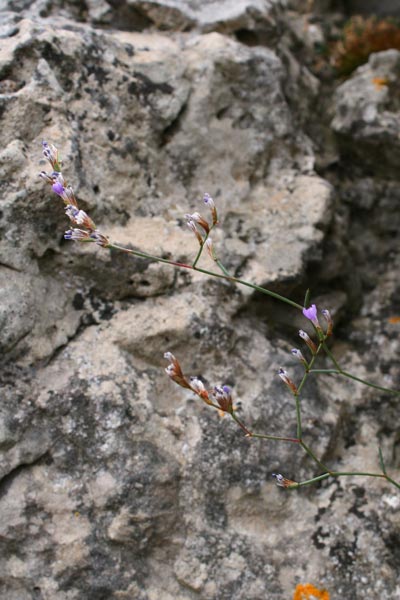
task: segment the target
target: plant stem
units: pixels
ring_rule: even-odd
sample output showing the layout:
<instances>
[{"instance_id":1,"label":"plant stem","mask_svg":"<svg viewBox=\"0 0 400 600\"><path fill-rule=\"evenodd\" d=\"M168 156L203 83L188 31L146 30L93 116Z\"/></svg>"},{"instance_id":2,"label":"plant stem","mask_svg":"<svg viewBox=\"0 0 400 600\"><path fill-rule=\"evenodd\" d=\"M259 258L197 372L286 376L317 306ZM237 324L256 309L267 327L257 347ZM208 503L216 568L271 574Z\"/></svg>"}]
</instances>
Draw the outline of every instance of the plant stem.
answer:
<instances>
[{"instance_id":1,"label":"plant stem","mask_svg":"<svg viewBox=\"0 0 400 600\"><path fill-rule=\"evenodd\" d=\"M323 474L318 476L314 478L300 482L295 483L297 484L290 485L287 489L293 489L304 486L311 485L317 482L330 477L332 473L325 473Z\"/></svg>"},{"instance_id":2,"label":"plant stem","mask_svg":"<svg viewBox=\"0 0 400 600\"><path fill-rule=\"evenodd\" d=\"M386 474L363 472L334 472L330 471L323 474L314 478L288 486L288 489L292 489L305 486L310 485L319 481L330 477L353 476L361 476L370 477L381 478L385 479L399 489L400 489L400 484L387 475Z\"/></svg>"},{"instance_id":3,"label":"plant stem","mask_svg":"<svg viewBox=\"0 0 400 600\"><path fill-rule=\"evenodd\" d=\"M328 472L330 474L330 470L319 460L311 449L301 440L299 442L301 446L304 450L323 470Z\"/></svg>"},{"instance_id":4,"label":"plant stem","mask_svg":"<svg viewBox=\"0 0 400 600\"><path fill-rule=\"evenodd\" d=\"M295 443L300 443L300 440L296 438L283 437L270 435L259 434L251 432L250 437L254 437L255 438L271 440L288 442Z\"/></svg>"},{"instance_id":5,"label":"plant stem","mask_svg":"<svg viewBox=\"0 0 400 600\"><path fill-rule=\"evenodd\" d=\"M365 380L361 378L354 376L346 371L340 370L340 374L346 377L373 388L380 390L386 393L394 394L395 395L399 395L400 391L384 387Z\"/></svg>"},{"instance_id":6,"label":"plant stem","mask_svg":"<svg viewBox=\"0 0 400 600\"><path fill-rule=\"evenodd\" d=\"M203 250L204 248L204 244L208 236L207 234L206 236L203 241L203 242L200 246L199 250L194 261L192 265L191 265L194 270L196 267L196 265L200 258Z\"/></svg>"},{"instance_id":7,"label":"plant stem","mask_svg":"<svg viewBox=\"0 0 400 600\"><path fill-rule=\"evenodd\" d=\"M330 473L333 477L350 476L360 476L373 477L386 478L386 475L382 473L359 472L355 471L356 472L339 472L331 471Z\"/></svg>"},{"instance_id":8,"label":"plant stem","mask_svg":"<svg viewBox=\"0 0 400 600\"><path fill-rule=\"evenodd\" d=\"M248 438L249 437L279 441L282 441L295 443L299 443L299 440L296 438L290 438L278 436L263 434L259 434L251 432L234 413L230 413L232 418L246 434Z\"/></svg>"},{"instance_id":9,"label":"plant stem","mask_svg":"<svg viewBox=\"0 0 400 600\"><path fill-rule=\"evenodd\" d=\"M238 424L241 429L245 432L246 436L251 437L252 435L252 434L247 428L236 415L232 412L230 414L233 420Z\"/></svg>"},{"instance_id":10,"label":"plant stem","mask_svg":"<svg viewBox=\"0 0 400 600\"><path fill-rule=\"evenodd\" d=\"M326 369L328 370L315 370L314 372L324 373L331 374L338 374L356 381L365 385L384 392L396 395L400 395L400 390L395 390L378 385L363 379L355 376L348 372L343 370L332 353L324 341L323 343L323 348L325 352L332 361L336 367L336 370Z\"/></svg>"},{"instance_id":11,"label":"plant stem","mask_svg":"<svg viewBox=\"0 0 400 600\"><path fill-rule=\"evenodd\" d=\"M229 273L219 260L215 260L216 263L224 274L228 277L229 277L229 279L233 280L230 274Z\"/></svg>"},{"instance_id":12,"label":"plant stem","mask_svg":"<svg viewBox=\"0 0 400 600\"><path fill-rule=\"evenodd\" d=\"M173 261L135 250L126 248L117 244L111 243L105 247L123 252L125 253L170 265L170 266L183 268L187 269L191 269L204 274L221 279L230 281L253 289L287 304L297 309L302 310L302 306L295 302L270 290L235 277L211 271L195 266Z\"/></svg>"},{"instance_id":13,"label":"plant stem","mask_svg":"<svg viewBox=\"0 0 400 600\"><path fill-rule=\"evenodd\" d=\"M297 435L297 439L301 440L302 436L302 425L301 416L300 393L310 373L310 370L315 362L316 358L322 347L322 343L320 343L307 368L299 385L297 389L297 393L294 394L296 406Z\"/></svg>"}]
</instances>

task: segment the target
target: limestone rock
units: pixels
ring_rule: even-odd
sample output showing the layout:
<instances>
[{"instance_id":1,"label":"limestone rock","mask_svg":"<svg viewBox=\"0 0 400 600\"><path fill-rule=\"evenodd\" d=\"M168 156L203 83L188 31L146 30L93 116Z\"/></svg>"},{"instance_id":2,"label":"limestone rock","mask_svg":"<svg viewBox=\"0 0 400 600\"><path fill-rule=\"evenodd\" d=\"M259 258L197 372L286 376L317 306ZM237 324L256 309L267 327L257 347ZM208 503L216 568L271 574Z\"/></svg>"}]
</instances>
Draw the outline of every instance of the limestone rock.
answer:
<instances>
[{"instance_id":1,"label":"limestone rock","mask_svg":"<svg viewBox=\"0 0 400 600\"><path fill-rule=\"evenodd\" d=\"M371 55L368 64L358 68L352 76L338 88L335 96L334 107L335 114L332 123L333 129L339 136L345 151L349 152L360 160L368 162L376 171L384 173L391 173L396 170L399 158L399 138L400 116L397 105L396 94L396 83L400 66L400 52L396 50L387 51Z\"/></svg>"},{"instance_id":2,"label":"limestone rock","mask_svg":"<svg viewBox=\"0 0 400 600\"><path fill-rule=\"evenodd\" d=\"M310 582L329 591L331 599L373 597L390 600L398 595L399 495L383 478L330 478L290 492L275 485L272 472L303 482L323 470L293 441L270 441L244 435L243 428L167 378L164 352L174 352L187 376L201 377L207 389L226 384L231 388L236 417L252 432L296 439L296 402L277 375L282 366L298 384L304 369L289 351L294 346L308 352L297 332L308 325L301 312L226 279L211 279L191 267L200 246L185 224L185 214L198 211L210 218L202 199L204 191L214 196L221 223L211 232L217 255L230 273L289 295L302 305L307 286L319 308L331 308L336 326L330 349L347 371L395 389L399 380L398 303L397 117L396 82L398 52L375 55L346 82L320 81L306 69L314 53L313 30L301 34L310 3L272 0L74 2L55 0L8 0L0 17L0 103L2 124L0 234L0 597L9 600L194 600L249 600L293 598L297 584ZM329 469L379 471L378 443L390 474L399 481L398 397L332 373L311 376L300 396L304 440ZM61 202L36 174L46 166L40 155L42 139L55 143L62 153L64 175L75 190L78 204L113 241L150 256L144 258L62 239L69 225ZM331 160L324 160L323 137L340 140ZM328 2L315 3L322 37ZM180 270L153 260L154 255L186 264ZM207 255L198 264L209 271L219 268ZM318 359L318 368L331 368L329 360Z\"/></svg>"}]
</instances>

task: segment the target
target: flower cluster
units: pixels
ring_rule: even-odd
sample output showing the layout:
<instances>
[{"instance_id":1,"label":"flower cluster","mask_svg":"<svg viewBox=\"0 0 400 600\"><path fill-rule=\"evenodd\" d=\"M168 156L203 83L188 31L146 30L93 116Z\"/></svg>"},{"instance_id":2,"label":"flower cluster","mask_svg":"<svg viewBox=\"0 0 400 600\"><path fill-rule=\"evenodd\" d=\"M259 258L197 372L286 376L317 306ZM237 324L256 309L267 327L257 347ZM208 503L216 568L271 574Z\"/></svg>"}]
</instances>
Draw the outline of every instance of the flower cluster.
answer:
<instances>
[{"instance_id":1,"label":"flower cluster","mask_svg":"<svg viewBox=\"0 0 400 600\"><path fill-rule=\"evenodd\" d=\"M192 214L184 214L189 229L193 232L197 239L201 248L205 245L206 248L213 261L217 260L216 258L212 240L209 236L211 230L218 222L217 210L213 199L208 193L204 193L203 200L210 210L212 221L211 226L209 223L200 213L196 212Z\"/></svg>"},{"instance_id":2,"label":"flower cluster","mask_svg":"<svg viewBox=\"0 0 400 600\"><path fill-rule=\"evenodd\" d=\"M103 247L107 247L110 243L107 237L98 231L95 224L85 211L79 209L75 195L71 186L67 185L61 171L62 163L57 148L52 144L43 141L43 155L50 164L53 170L50 174L45 171L41 171L39 175L43 180L50 184L54 193L61 197L64 202L65 208L65 212L73 225L77 225L84 228L74 227L66 231L64 235L65 239L84 242L94 242Z\"/></svg>"},{"instance_id":3,"label":"flower cluster","mask_svg":"<svg viewBox=\"0 0 400 600\"><path fill-rule=\"evenodd\" d=\"M171 352L167 352L163 355L170 363L165 370L168 376L176 383L182 387L189 389L202 399L205 403L217 409L222 413L227 413L232 415L234 410L230 388L226 385L220 386L216 386L210 391L206 389L203 382L197 377L193 377L186 378L183 373L179 362Z\"/></svg>"},{"instance_id":4,"label":"flower cluster","mask_svg":"<svg viewBox=\"0 0 400 600\"><path fill-rule=\"evenodd\" d=\"M308 361L300 350L296 348L291 349L292 355L302 364L306 373L308 373L316 356L318 353L321 346L330 335L332 335L333 327L333 321L329 311L325 309L320 312L322 314L326 322L325 332L318 321L318 311L316 305L312 304L309 308L303 308L303 314L313 325L318 337L318 346L304 330L299 330L298 335L305 343L312 355L311 361ZM299 392L298 388L289 376L287 371L281 367L278 372L279 376L294 396L297 396Z\"/></svg>"}]
</instances>

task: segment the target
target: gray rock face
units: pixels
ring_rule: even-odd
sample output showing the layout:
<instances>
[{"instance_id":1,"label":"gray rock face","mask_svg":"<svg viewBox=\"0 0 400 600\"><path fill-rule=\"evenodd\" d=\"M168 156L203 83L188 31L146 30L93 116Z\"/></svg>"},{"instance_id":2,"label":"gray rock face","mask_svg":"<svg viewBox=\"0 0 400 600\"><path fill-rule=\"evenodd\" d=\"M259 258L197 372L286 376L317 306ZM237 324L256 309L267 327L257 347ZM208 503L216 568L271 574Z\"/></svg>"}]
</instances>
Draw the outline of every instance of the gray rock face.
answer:
<instances>
[{"instance_id":1,"label":"gray rock face","mask_svg":"<svg viewBox=\"0 0 400 600\"><path fill-rule=\"evenodd\" d=\"M400 52L396 50L387 51L371 55L368 64L358 68L351 78L341 85L336 91L335 116L332 122L333 129L341 136L343 145L364 162L368 162L372 167L384 172L389 173L397 170L399 155L399 136L400 118L398 110L397 89L396 84L400 67Z\"/></svg>"},{"instance_id":2,"label":"gray rock face","mask_svg":"<svg viewBox=\"0 0 400 600\"><path fill-rule=\"evenodd\" d=\"M297 585L309 583L330 593L330 599L375 597L390 600L398 593L399 494L380 479L331 478L314 487L289 492L274 486L272 472L303 481L319 473L295 444L248 439L226 416L224 420L192 394L174 385L164 373L164 351L174 352L188 375L202 376L207 386L225 383L232 388L237 414L253 431L292 438L296 433L295 402L275 374L284 365L298 382L302 372L289 350L301 344L296 332L307 325L297 311L227 281L207 279L203 274L63 240L67 223L61 203L36 175L45 165L39 154L43 138L60 147L64 175L74 188L80 206L112 240L151 254L191 264L199 248L182 215L201 210L204 191L214 196L221 220L212 237L218 256L230 273L302 301L308 286L319 306L332 308L338 328L332 349L349 371L392 388L398 383L398 290L397 127L396 80L399 52L390 51L374 56L347 81L328 93L295 54L305 19L279 0L208 1L52 2L8 2L1 17L0 101L2 124L0 234L0 350L1 354L0 459L0 597L9 600L209 599L251 600L292 598ZM378 470L378 440L393 476L399 480L398 400L349 380L315 377L309 380L302 401L304 439L333 469ZM317 174L313 164L331 164L307 133L309 121L318 123L338 155L336 168ZM200 266L212 270L217 267L204 255Z\"/></svg>"}]
</instances>

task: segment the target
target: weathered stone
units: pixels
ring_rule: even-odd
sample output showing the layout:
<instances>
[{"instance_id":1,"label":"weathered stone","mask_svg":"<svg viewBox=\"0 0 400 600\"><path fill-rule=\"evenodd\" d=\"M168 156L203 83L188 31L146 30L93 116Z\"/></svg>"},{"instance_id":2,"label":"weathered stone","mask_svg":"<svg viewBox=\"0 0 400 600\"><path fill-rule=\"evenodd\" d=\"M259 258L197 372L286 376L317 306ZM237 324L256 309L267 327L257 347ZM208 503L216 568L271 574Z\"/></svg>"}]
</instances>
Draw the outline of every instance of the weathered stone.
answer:
<instances>
[{"instance_id":1,"label":"weathered stone","mask_svg":"<svg viewBox=\"0 0 400 600\"><path fill-rule=\"evenodd\" d=\"M396 171L400 155L399 144L399 137L400 117L397 105L396 84L400 67L400 52L396 50L387 51L371 55L368 64L358 68L351 78L342 84L336 91L334 106L335 115L332 124L333 129L339 136L344 152L349 152L356 158L368 163L370 167L379 172L388 173Z\"/></svg>"},{"instance_id":2,"label":"weathered stone","mask_svg":"<svg viewBox=\"0 0 400 600\"><path fill-rule=\"evenodd\" d=\"M253 432L292 438L297 435L295 400L277 375L283 366L298 385L304 370L289 350L296 346L311 358L297 331L308 326L300 311L224 279L213 280L190 268L200 246L186 226L184 214L198 211L210 217L201 199L205 191L214 196L221 223L211 232L217 255L230 273L287 294L302 304L307 286L319 308L331 308L336 329L330 347L342 366L356 375L393 388L399 380L397 198L396 77L399 53L377 54L333 95L334 81L320 81L308 71L316 45L324 42L326 1L313 3L320 20L312 31L313 19L295 11L311 11L311 3L252 0L213 2L182 1L70 2L39 0L35 2L8 2L1 17L0 98L2 124L0 234L0 349L2 353L0 427L0 596L12 600L194 600L248 600L293 598L297 584L310 582L329 591L331 599L375 597L390 600L398 595L399 500L396 488L379 478L342 477L288 492L275 486L272 472L300 482L323 471L296 443L247 438L240 426L167 378L165 351L177 355L186 376L202 377L207 388L223 384L231 386L236 417ZM398 397L333 374L312 375L300 395L304 440L329 469L379 471L378 443L391 476L399 480ZM188 265L181 269L96 246L63 241L63 231L69 227L61 202L36 174L47 165L40 158L41 139L57 144L62 154L64 175L76 191L78 204L114 242ZM217 272L218 266L206 255L198 265ZM364 116L375 110L374 131ZM320 359L317 368L331 368L329 361ZM329 127L331 97L334 135Z\"/></svg>"}]
</instances>

